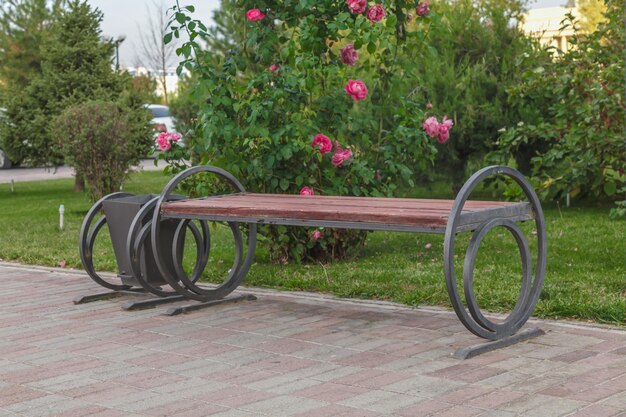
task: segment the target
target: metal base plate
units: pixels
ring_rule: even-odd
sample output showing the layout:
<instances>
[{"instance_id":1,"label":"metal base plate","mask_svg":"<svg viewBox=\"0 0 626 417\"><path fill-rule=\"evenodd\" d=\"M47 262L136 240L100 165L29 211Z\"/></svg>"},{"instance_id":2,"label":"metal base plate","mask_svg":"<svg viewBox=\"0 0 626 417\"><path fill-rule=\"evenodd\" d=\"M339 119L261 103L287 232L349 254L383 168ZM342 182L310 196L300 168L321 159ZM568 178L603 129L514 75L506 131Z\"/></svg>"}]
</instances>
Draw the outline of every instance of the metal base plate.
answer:
<instances>
[{"instance_id":1,"label":"metal base plate","mask_svg":"<svg viewBox=\"0 0 626 417\"><path fill-rule=\"evenodd\" d=\"M530 328L502 339L490 342L457 349L453 356L458 359L468 359L484 353L489 352L537 337L545 334L545 332L538 328Z\"/></svg>"},{"instance_id":2,"label":"metal base plate","mask_svg":"<svg viewBox=\"0 0 626 417\"><path fill-rule=\"evenodd\" d=\"M170 303L178 301L185 300L186 298L180 295L174 295L166 297L158 298L151 298L146 300L136 301L128 301L122 304L121 309L128 311L139 310L143 309L152 308L162 304Z\"/></svg>"},{"instance_id":3,"label":"metal base plate","mask_svg":"<svg viewBox=\"0 0 626 417\"><path fill-rule=\"evenodd\" d=\"M214 306L226 303L234 303L244 301L253 301L257 299L257 297L251 294L240 295L211 301L188 305L187 306L173 307L169 308L164 314L168 316L172 316L181 314Z\"/></svg>"},{"instance_id":4,"label":"metal base plate","mask_svg":"<svg viewBox=\"0 0 626 417\"><path fill-rule=\"evenodd\" d=\"M138 296L147 294L143 288L133 288L128 290L118 291L111 291L100 293L85 295L77 296L73 301L74 304L82 304L97 301L108 299L115 298L125 295Z\"/></svg>"}]
</instances>

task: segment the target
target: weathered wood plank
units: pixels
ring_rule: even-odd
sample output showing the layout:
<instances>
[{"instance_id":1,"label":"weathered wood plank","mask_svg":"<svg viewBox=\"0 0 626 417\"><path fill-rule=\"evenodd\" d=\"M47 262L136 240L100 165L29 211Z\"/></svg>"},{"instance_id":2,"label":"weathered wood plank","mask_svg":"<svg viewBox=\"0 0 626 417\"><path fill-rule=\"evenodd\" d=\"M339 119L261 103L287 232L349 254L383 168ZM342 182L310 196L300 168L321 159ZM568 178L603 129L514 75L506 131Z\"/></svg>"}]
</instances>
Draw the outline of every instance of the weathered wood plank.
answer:
<instances>
[{"instance_id":1,"label":"weathered wood plank","mask_svg":"<svg viewBox=\"0 0 626 417\"><path fill-rule=\"evenodd\" d=\"M402 225L412 227L423 227L429 229L440 229L445 226L454 200L407 199L358 197L312 196L243 193L165 203L160 208L165 217L181 217L185 216L209 219L235 219L239 218L260 223L270 223L278 218L282 224L288 224L291 218L294 224L306 223L311 225L344 222L361 225L368 224ZM481 201L467 201L461 217L461 224L472 224L483 218L492 217L527 217L530 209L528 203L516 203Z\"/></svg>"}]
</instances>

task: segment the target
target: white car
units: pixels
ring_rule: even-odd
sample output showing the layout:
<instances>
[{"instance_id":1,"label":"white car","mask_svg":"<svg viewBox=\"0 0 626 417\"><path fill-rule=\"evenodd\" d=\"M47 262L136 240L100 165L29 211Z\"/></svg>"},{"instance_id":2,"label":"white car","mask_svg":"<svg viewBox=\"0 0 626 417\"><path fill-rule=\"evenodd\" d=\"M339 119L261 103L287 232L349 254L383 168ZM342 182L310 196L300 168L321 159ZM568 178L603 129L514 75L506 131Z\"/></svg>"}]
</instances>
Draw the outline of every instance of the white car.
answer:
<instances>
[{"instance_id":1,"label":"white car","mask_svg":"<svg viewBox=\"0 0 626 417\"><path fill-rule=\"evenodd\" d=\"M14 164L7 156L2 148L0 148L0 169L7 169L11 168ZM0 109L0 118L4 117L5 109L1 108Z\"/></svg>"},{"instance_id":2,"label":"white car","mask_svg":"<svg viewBox=\"0 0 626 417\"><path fill-rule=\"evenodd\" d=\"M171 115L168 106L162 105L152 104L148 104L144 106L152 112L153 117L151 123L157 133L156 134L163 132L175 132L175 119Z\"/></svg>"}]
</instances>

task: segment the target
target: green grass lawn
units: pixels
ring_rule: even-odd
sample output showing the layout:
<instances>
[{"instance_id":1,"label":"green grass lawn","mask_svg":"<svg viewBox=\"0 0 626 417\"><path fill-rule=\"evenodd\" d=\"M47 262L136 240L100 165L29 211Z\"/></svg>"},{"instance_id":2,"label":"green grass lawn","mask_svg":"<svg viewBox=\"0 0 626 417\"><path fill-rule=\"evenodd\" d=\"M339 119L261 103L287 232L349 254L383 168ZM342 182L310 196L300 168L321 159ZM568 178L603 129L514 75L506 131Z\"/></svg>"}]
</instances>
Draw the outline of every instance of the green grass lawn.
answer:
<instances>
[{"instance_id":1,"label":"green grass lawn","mask_svg":"<svg viewBox=\"0 0 626 417\"><path fill-rule=\"evenodd\" d=\"M329 264L285 265L272 264L266 251L258 247L255 262L246 280L246 285L331 293L344 297L383 299L396 301L411 305L434 305L449 306L442 268L442 236L399 233L377 232L369 234L366 246L351 260ZM622 221L611 221L608 217L609 208L577 207L568 209L546 208L548 235L548 265L544 288L534 316L557 318L573 318L626 325L626 262L624 258L624 244L626 240L626 224ZM8 184L0 184L0 259L56 267L62 260L68 267L82 268L77 247L78 233L82 220L91 204L84 195L73 193L73 180L55 180L42 182L17 183L13 194ZM482 308L492 311L509 311L515 301L519 286L521 266L514 239L505 230L495 230L485 239L478 256L475 274L478 301ZM223 276L232 262L231 244L228 229L216 224L212 229L213 244L209 266L205 274L208 280ZM168 180L159 173L136 173L125 183L125 191L136 193L158 193ZM94 248L97 269L115 271L116 265L105 235ZM469 234L462 234L457 241L457 275L459 275ZM65 205L65 230L58 230L58 210L60 203ZM531 223L522 226L533 248Z\"/></svg>"}]
</instances>

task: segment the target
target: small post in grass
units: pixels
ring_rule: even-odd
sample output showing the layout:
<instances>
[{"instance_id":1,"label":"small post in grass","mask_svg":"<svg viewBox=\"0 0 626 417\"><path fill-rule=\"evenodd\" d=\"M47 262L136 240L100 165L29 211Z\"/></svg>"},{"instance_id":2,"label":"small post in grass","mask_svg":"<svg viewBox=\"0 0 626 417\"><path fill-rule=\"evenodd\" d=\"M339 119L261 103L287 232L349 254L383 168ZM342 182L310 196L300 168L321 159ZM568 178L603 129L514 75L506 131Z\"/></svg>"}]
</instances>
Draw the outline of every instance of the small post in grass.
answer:
<instances>
[{"instance_id":1,"label":"small post in grass","mask_svg":"<svg viewBox=\"0 0 626 417\"><path fill-rule=\"evenodd\" d=\"M65 212L64 206L62 203L59 207L59 229L62 231L64 228L64 210Z\"/></svg>"}]
</instances>

